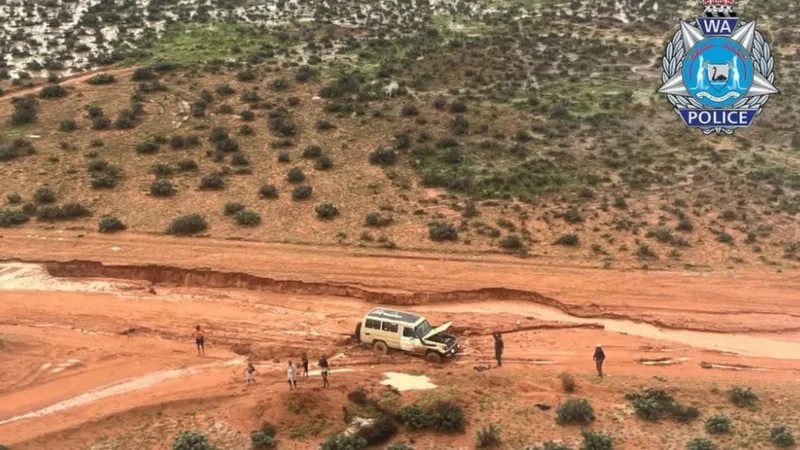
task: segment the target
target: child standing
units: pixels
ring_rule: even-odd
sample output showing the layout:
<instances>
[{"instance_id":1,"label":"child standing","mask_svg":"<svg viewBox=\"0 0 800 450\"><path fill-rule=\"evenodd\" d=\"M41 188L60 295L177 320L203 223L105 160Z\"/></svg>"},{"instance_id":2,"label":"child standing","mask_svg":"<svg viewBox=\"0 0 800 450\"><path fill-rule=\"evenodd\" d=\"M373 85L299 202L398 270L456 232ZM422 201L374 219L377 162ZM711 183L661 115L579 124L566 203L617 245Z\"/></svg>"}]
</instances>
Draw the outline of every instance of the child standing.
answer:
<instances>
[{"instance_id":1,"label":"child standing","mask_svg":"<svg viewBox=\"0 0 800 450\"><path fill-rule=\"evenodd\" d=\"M292 361L288 361L287 375L287 379L290 387L290 391L291 389L295 389L297 388L296 383L296 369Z\"/></svg>"}]
</instances>

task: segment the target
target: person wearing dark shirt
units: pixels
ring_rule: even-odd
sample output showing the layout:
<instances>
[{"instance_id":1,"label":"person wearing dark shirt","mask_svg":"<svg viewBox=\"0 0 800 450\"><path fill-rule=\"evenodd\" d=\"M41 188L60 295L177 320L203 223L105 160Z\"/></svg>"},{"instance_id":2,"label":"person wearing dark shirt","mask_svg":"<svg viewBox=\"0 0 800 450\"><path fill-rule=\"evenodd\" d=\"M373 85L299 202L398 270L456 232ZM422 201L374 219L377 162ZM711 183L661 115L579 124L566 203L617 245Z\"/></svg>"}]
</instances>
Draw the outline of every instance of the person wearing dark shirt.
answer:
<instances>
[{"instance_id":1,"label":"person wearing dark shirt","mask_svg":"<svg viewBox=\"0 0 800 450\"><path fill-rule=\"evenodd\" d=\"M495 351L495 358L497 361L498 367L502 367L502 356L504 348L504 344L502 339L502 335L498 332L495 332L493 335L495 342L494 341Z\"/></svg>"},{"instance_id":2,"label":"person wearing dark shirt","mask_svg":"<svg viewBox=\"0 0 800 450\"><path fill-rule=\"evenodd\" d=\"M598 376L603 377L603 364L605 359L605 355L601 345L597 344L594 354L593 359L596 363L596 367L598 374Z\"/></svg>"},{"instance_id":3,"label":"person wearing dark shirt","mask_svg":"<svg viewBox=\"0 0 800 450\"><path fill-rule=\"evenodd\" d=\"M305 378L309 378L309 363L308 358L306 353L304 352L301 357L301 361L303 370L302 376Z\"/></svg>"},{"instance_id":4,"label":"person wearing dark shirt","mask_svg":"<svg viewBox=\"0 0 800 450\"><path fill-rule=\"evenodd\" d=\"M321 374L323 381L323 387L330 387L328 379L329 371L330 373L329 364L327 358L324 353L319 361L319 365Z\"/></svg>"},{"instance_id":5,"label":"person wearing dark shirt","mask_svg":"<svg viewBox=\"0 0 800 450\"><path fill-rule=\"evenodd\" d=\"M205 334L200 325L197 325L194 332L192 333L192 337L195 339L198 355L204 356L204 343L205 339L204 338Z\"/></svg>"}]
</instances>

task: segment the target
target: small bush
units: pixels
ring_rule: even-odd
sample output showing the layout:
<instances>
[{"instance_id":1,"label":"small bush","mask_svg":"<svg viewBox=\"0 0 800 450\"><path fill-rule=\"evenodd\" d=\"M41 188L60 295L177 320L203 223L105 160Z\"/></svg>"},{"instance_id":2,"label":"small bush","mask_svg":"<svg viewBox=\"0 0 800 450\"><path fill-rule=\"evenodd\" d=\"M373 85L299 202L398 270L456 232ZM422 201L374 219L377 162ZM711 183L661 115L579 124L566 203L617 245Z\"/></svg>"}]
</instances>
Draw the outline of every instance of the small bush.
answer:
<instances>
[{"instance_id":1,"label":"small bush","mask_svg":"<svg viewBox=\"0 0 800 450\"><path fill-rule=\"evenodd\" d=\"M157 180L151 183L150 190L151 195L155 197L168 197L172 196L176 192L171 182L167 180Z\"/></svg>"},{"instance_id":2,"label":"small bush","mask_svg":"<svg viewBox=\"0 0 800 450\"><path fill-rule=\"evenodd\" d=\"M22 198L18 193L14 192L6 195L6 198L9 204L17 204L21 202Z\"/></svg>"},{"instance_id":3,"label":"small bush","mask_svg":"<svg viewBox=\"0 0 800 450\"><path fill-rule=\"evenodd\" d=\"M688 217L684 217L679 220L678 226L677 224L676 229L676 230L684 232L689 232L693 231L694 227L691 221Z\"/></svg>"},{"instance_id":4,"label":"small bush","mask_svg":"<svg viewBox=\"0 0 800 450\"><path fill-rule=\"evenodd\" d=\"M278 441L274 436L268 435L261 431L258 431L251 434L251 442L253 450L260 450L273 449L277 447Z\"/></svg>"},{"instance_id":5,"label":"small bush","mask_svg":"<svg viewBox=\"0 0 800 450\"><path fill-rule=\"evenodd\" d=\"M279 162L289 162L290 160L290 156L288 152L281 152L278 154L278 158L277 158Z\"/></svg>"},{"instance_id":6,"label":"small bush","mask_svg":"<svg viewBox=\"0 0 800 450\"><path fill-rule=\"evenodd\" d=\"M251 227L259 225L261 222L261 218L259 214L250 210L245 209L238 211L235 215L235 219L238 224L243 226L247 226Z\"/></svg>"},{"instance_id":7,"label":"small bush","mask_svg":"<svg viewBox=\"0 0 800 450\"><path fill-rule=\"evenodd\" d=\"M579 243L579 238L577 234L573 233L569 233L558 237L554 242L556 245L571 246L577 246Z\"/></svg>"},{"instance_id":8,"label":"small bush","mask_svg":"<svg viewBox=\"0 0 800 450\"><path fill-rule=\"evenodd\" d=\"M116 80L115 76L111 74L104 73L102 74L98 74L89 78L87 81L88 84L93 85L102 85L114 83Z\"/></svg>"},{"instance_id":9,"label":"small bush","mask_svg":"<svg viewBox=\"0 0 800 450\"><path fill-rule=\"evenodd\" d=\"M5 228L25 223L29 221L29 216L24 210L16 209L0 209L0 228Z\"/></svg>"},{"instance_id":10,"label":"small bush","mask_svg":"<svg viewBox=\"0 0 800 450\"><path fill-rule=\"evenodd\" d=\"M25 215L31 216L35 215L36 211L37 211L37 207L35 204L31 203L27 203L22 206L22 210Z\"/></svg>"},{"instance_id":11,"label":"small bush","mask_svg":"<svg viewBox=\"0 0 800 450\"><path fill-rule=\"evenodd\" d=\"M744 388L737 386L733 386L728 392L728 397L731 402L735 405L739 407L750 407L755 406L758 401L758 398L756 394L752 392L751 388Z\"/></svg>"},{"instance_id":12,"label":"small bush","mask_svg":"<svg viewBox=\"0 0 800 450\"><path fill-rule=\"evenodd\" d=\"M476 434L476 448L482 449L483 448L493 448L499 446L501 442L501 430L493 424L480 428Z\"/></svg>"},{"instance_id":13,"label":"small bush","mask_svg":"<svg viewBox=\"0 0 800 450\"><path fill-rule=\"evenodd\" d=\"M187 160L182 160L178 161L177 165L180 171L197 171L198 169L198 165L194 160L186 159Z\"/></svg>"},{"instance_id":14,"label":"small bush","mask_svg":"<svg viewBox=\"0 0 800 450\"><path fill-rule=\"evenodd\" d=\"M218 142L227 139L229 136L228 130L223 127L213 127L210 136L210 142Z\"/></svg>"},{"instance_id":15,"label":"small bush","mask_svg":"<svg viewBox=\"0 0 800 450\"><path fill-rule=\"evenodd\" d=\"M366 405L369 399L368 395L365 389L359 386L354 390L348 393L348 400L352 402L357 405L363 406Z\"/></svg>"},{"instance_id":16,"label":"small bush","mask_svg":"<svg viewBox=\"0 0 800 450\"><path fill-rule=\"evenodd\" d=\"M237 73L237 79L242 82L247 82L252 81L256 79L256 74L252 70L246 69L242 70Z\"/></svg>"},{"instance_id":17,"label":"small bush","mask_svg":"<svg viewBox=\"0 0 800 450\"><path fill-rule=\"evenodd\" d=\"M221 84L216 86L215 91L217 95L224 96L229 96L234 94L237 92L230 85L226 84Z\"/></svg>"},{"instance_id":18,"label":"small bush","mask_svg":"<svg viewBox=\"0 0 800 450\"><path fill-rule=\"evenodd\" d=\"M250 162L248 158L245 154L239 152L235 152L237 153L234 153L231 159L231 164L235 166L249 166Z\"/></svg>"},{"instance_id":19,"label":"small bush","mask_svg":"<svg viewBox=\"0 0 800 450\"><path fill-rule=\"evenodd\" d=\"M395 164L397 159L397 155L395 151L390 149L386 149L382 147L376 150L369 155L369 162L374 165L389 166Z\"/></svg>"},{"instance_id":20,"label":"small bush","mask_svg":"<svg viewBox=\"0 0 800 450\"><path fill-rule=\"evenodd\" d=\"M167 178L173 174L173 168L167 164L160 163L152 166L151 172L157 177L162 178ZM98 160L104 162L106 161Z\"/></svg>"},{"instance_id":21,"label":"small bush","mask_svg":"<svg viewBox=\"0 0 800 450\"><path fill-rule=\"evenodd\" d=\"M377 418L373 423L358 430L356 436L364 440L368 446L380 444L388 441L397 433L398 428L391 416L384 414Z\"/></svg>"},{"instance_id":22,"label":"small bush","mask_svg":"<svg viewBox=\"0 0 800 450\"><path fill-rule=\"evenodd\" d=\"M563 215L564 220L569 223L578 223L583 222L583 218L580 215L577 210L571 208L567 210L566 210Z\"/></svg>"},{"instance_id":23,"label":"small bush","mask_svg":"<svg viewBox=\"0 0 800 450\"><path fill-rule=\"evenodd\" d=\"M324 119L321 119L317 121L316 126L317 130L322 131L327 131L332 130L336 128L336 125L335 125L329 121Z\"/></svg>"},{"instance_id":24,"label":"small bush","mask_svg":"<svg viewBox=\"0 0 800 450\"><path fill-rule=\"evenodd\" d=\"M593 409L591 405L586 399L578 398L571 398L557 408L556 413L557 417L556 420L558 424L588 424L594 421L595 417Z\"/></svg>"},{"instance_id":25,"label":"small bush","mask_svg":"<svg viewBox=\"0 0 800 450\"><path fill-rule=\"evenodd\" d=\"M322 151L321 147L314 145L310 145L304 149L302 153L302 157L308 159L318 158L322 155Z\"/></svg>"},{"instance_id":26,"label":"small bush","mask_svg":"<svg viewBox=\"0 0 800 450\"><path fill-rule=\"evenodd\" d=\"M715 444L711 441L705 438L696 438L688 442L687 446L687 450L715 450L716 448Z\"/></svg>"},{"instance_id":27,"label":"small bush","mask_svg":"<svg viewBox=\"0 0 800 450\"><path fill-rule=\"evenodd\" d=\"M68 119L60 122L59 127L59 131L64 132L69 132L77 130L78 127L76 122L74 120Z\"/></svg>"},{"instance_id":28,"label":"small bush","mask_svg":"<svg viewBox=\"0 0 800 450\"><path fill-rule=\"evenodd\" d=\"M394 443L390 445L385 449L387 450L414 450L416 449L412 446L403 442L397 442L399 443Z\"/></svg>"},{"instance_id":29,"label":"small bush","mask_svg":"<svg viewBox=\"0 0 800 450\"><path fill-rule=\"evenodd\" d=\"M613 450L613 443L611 437L601 432L595 432L588 430L582 430L582 436L584 440L581 450Z\"/></svg>"},{"instance_id":30,"label":"small bush","mask_svg":"<svg viewBox=\"0 0 800 450\"><path fill-rule=\"evenodd\" d=\"M574 377L570 374L565 372L559 375L559 379L560 379L562 383L562 387L565 393L573 393L576 387L576 383Z\"/></svg>"},{"instance_id":31,"label":"small bush","mask_svg":"<svg viewBox=\"0 0 800 450\"><path fill-rule=\"evenodd\" d=\"M433 406L430 424L437 430L444 432L450 432L463 431L465 426L465 418L463 410L459 404L447 401L439 401Z\"/></svg>"},{"instance_id":32,"label":"small bush","mask_svg":"<svg viewBox=\"0 0 800 450\"><path fill-rule=\"evenodd\" d=\"M221 175L217 174L210 174L205 176L201 179L200 186L200 190L220 190L224 188L225 184L224 180Z\"/></svg>"},{"instance_id":33,"label":"small bush","mask_svg":"<svg viewBox=\"0 0 800 450\"><path fill-rule=\"evenodd\" d=\"M215 151L225 153L230 153L235 152L239 150L239 144L234 140L229 138L225 138L225 139L215 142Z\"/></svg>"},{"instance_id":34,"label":"small bush","mask_svg":"<svg viewBox=\"0 0 800 450\"><path fill-rule=\"evenodd\" d=\"M313 187L306 185L296 186L292 194L292 199L297 201L306 199L310 198L313 192Z\"/></svg>"},{"instance_id":35,"label":"small bush","mask_svg":"<svg viewBox=\"0 0 800 450\"><path fill-rule=\"evenodd\" d=\"M251 110L247 109L249 110L242 110L239 114L240 118L245 121L253 121L255 118L255 113Z\"/></svg>"},{"instance_id":36,"label":"small bush","mask_svg":"<svg viewBox=\"0 0 800 450\"><path fill-rule=\"evenodd\" d=\"M319 219L331 219L339 215L339 211L337 206L333 204L329 203L322 203L315 206L315 211Z\"/></svg>"},{"instance_id":37,"label":"small bush","mask_svg":"<svg viewBox=\"0 0 800 450\"><path fill-rule=\"evenodd\" d=\"M137 68L132 75L132 81L146 81L157 80L158 76L152 69L148 68Z\"/></svg>"},{"instance_id":38,"label":"small bush","mask_svg":"<svg viewBox=\"0 0 800 450\"><path fill-rule=\"evenodd\" d=\"M401 410L400 417L401 422L410 430L417 430L427 428L431 426L432 419L429 415L416 405L412 405Z\"/></svg>"},{"instance_id":39,"label":"small bush","mask_svg":"<svg viewBox=\"0 0 800 450\"><path fill-rule=\"evenodd\" d=\"M92 129L97 130L105 130L111 127L111 121L108 117L104 115L100 115L92 118Z\"/></svg>"},{"instance_id":40,"label":"small bush","mask_svg":"<svg viewBox=\"0 0 800 450\"><path fill-rule=\"evenodd\" d=\"M33 197L36 202L40 204L49 204L55 202L56 198L56 194L51 188L47 187L40 187L34 192Z\"/></svg>"},{"instance_id":41,"label":"small bush","mask_svg":"<svg viewBox=\"0 0 800 450\"><path fill-rule=\"evenodd\" d=\"M360 437L354 436L336 435L329 438L322 443L320 450L361 450L366 449L367 445L366 441Z\"/></svg>"},{"instance_id":42,"label":"small bush","mask_svg":"<svg viewBox=\"0 0 800 450\"><path fill-rule=\"evenodd\" d=\"M47 99L60 98L67 97L68 93L67 89L57 84L49 85L42 88L39 93L39 97L43 99Z\"/></svg>"},{"instance_id":43,"label":"small bush","mask_svg":"<svg viewBox=\"0 0 800 450\"><path fill-rule=\"evenodd\" d=\"M392 217L384 216L377 212L371 212L366 215L365 221L365 225L371 227L384 227L390 225L394 219Z\"/></svg>"},{"instance_id":44,"label":"small bush","mask_svg":"<svg viewBox=\"0 0 800 450\"><path fill-rule=\"evenodd\" d=\"M137 145L136 149L137 153L144 154L151 154L155 153L159 150L159 146L153 140L149 139L141 142Z\"/></svg>"},{"instance_id":45,"label":"small bush","mask_svg":"<svg viewBox=\"0 0 800 450\"><path fill-rule=\"evenodd\" d=\"M278 197L278 190L274 184L266 184L261 186L259 190L259 194L261 198L268 199L274 199Z\"/></svg>"},{"instance_id":46,"label":"small bush","mask_svg":"<svg viewBox=\"0 0 800 450\"><path fill-rule=\"evenodd\" d=\"M314 170L324 171L329 170L333 167L333 161L327 156L323 155L316 159L314 163Z\"/></svg>"},{"instance_id":47,"label":"small bush","mask_svg":"<svg viewBox=\"0 0 800 450\"><path fill-rule=\"evenodd\" d=\"M731 244L734 242L734 238L728 233L724 231L718 233L716 239L717 241L722 243Z\"/></svg>"},{"instance_id":48,"label":"small bush","mask_svg":"<svg viewBox=\"0 0 800 450\"><path fill-rule=\"evenodd\" d=\"M116 217L112 216L105 216L100 219L99 224L99 233L111 233L124 230L127 228L122 221Z\"/></svg>"},{"instance_id":49,"label":"small bush","mask_svg":"<svg viewBox=\"0 0 800 450\"><path fill-rule=\"evenodd\" d=\"M726 433L730 431L731 425L731 419L727 415L719 413L708 418L705 422L705 428L708 433L716 434L721 433Z\"/></svg>"},{"instance_id":50,"label":"small bush","mask_svg":"<svg viewBox=\"0 0 800 450\"><path fill-rule=\"evenodd\" d=\"M287 175L287 180L292 183L299 183L305 180L306 177L301 169L297 167L293 167L295 168L290 169Z\"/></svg>"},{"instance_id":51,"label":"small bush","mask_svg":"<svg viewBox=\"0 0 800 450\"><path fill-rule=\"evenodd\" d=\"M658 259L658 255L646 244L640 244L637 250L637 255L639 259L644 260L654 260Z\"/></svg>"},{"instance_id":52,"label":"small bush","mask_svg":"<svg viewBox=\"0 0 800 450\"><path fill-rule=\"evenodd\" d=\"M10 143L4 144L0 144L0 161L8 161L22 157L32 155L36 153L36 150L29 141L22 139L15 139Z\"/></svg>"},{"instance_id":53,"label":"small bush","mask_svg":"<svg viewBox=\"0 0 800 450\"><path fill-rule=\"evenodd\" d=\"M172 447L172 450L214 450L214 448L203 433L195 432L185 431L175 437Z\"/></svg>"},{"instance_id":54,"label":"small bush","mask_svg":"<svg viewBox=\"0 0 800 450\"><path fill-rule=\"evenodd\" d=\"M38 114L37 107L37 101L33 95L28 95L20 98L18 97L12 98L11 102L12 102L14 108L14 112L9 120L12 125L20 125L35 122Z\"/></svg>"},{"instance_id":55,"label":"small bush","mask_svg":"<svg viewBox=\"0 0 800 450\"><path fill-rule=\"evenodd\" d=\"M543 443L542 447L536 447L530 448L526 447L522 450L573 450L572 447L565 444L558 443L551 441Z\"/></svg>"},{"instance_id":56,"label":"small bush","mask_svg":"<svg viewBox=\"0 0 800 450\"><path fill-rule=\"evenodd\" d=\"M441 96L440 96L436 98L435 98L432 104L433 104L434 108L438 109L442 109L446 107L447 103L447 99Z\"/></svg>"},{"instance_id":57,"label":"small bush","mask_svg":"<svg viewBox=\"0 0 800 450\"><path fill-rule=\"evenodd\" d=\"M168 229L168 234L177 235L187 235L199 233L207 229L208 225L205 219L202 215L194 213L181 216L174 219Z\"/></svg>"},{"instance_id":58,"label":"small bush","mask_svg":"<svg viewBox=\"0 0 800 450\"><path fill-rule=\"evenodd\" d=\"M224 207L224 211L225 215L233 215L245 209L246 208L244 204L236 202L227 202Z\"/></svg>"},{"instance_id":59,"label":"small bush","mask_svg":"<svg viewBox=\"0 0 800 450\"><path fill-rule=\"evenodd\" d=\"M90 214L88 210L82 205L78 203L71 203L63 206L47 205L37 208L36 213L37 219L41 221L49 221L62 220L86 216Z\"/></svg>"},{"instance_id":60,"label":"small bush","mask_svg":"<svg viewBox=\"0 0 800 450\"><path fill-rule=\"evenodd\" d=\"M410 117L412 116L416 116L420 113L419 112L416 106L409 104L407 104L402 107L401 114L404 116Z\"/></svg>"},{"instance_id":61,"label":"small bush","mask_svg":"<svg viewBox=\"0 0 800 450\"><path fill-rule=\"evenodd\" d=\"M429 232L429 238L433 241L458 241L458 234L456 229L451 225L446 223L440 222L433 222L428 224Z\"/></svg>"},{"instance_id":62,"label":"small bush","mask_svg":"<svg viewBox=\"0 0 800 450\"><path fill-rule=\"evenodd\" d=\"M508 235L502 238L498 243L501 248L505 250L518 250L522 248L523 244L521 240L518 236L511 234L513 235Z\"/></svg>"},{"instance_id":63,"label":"small bush","mask_svg":"<svg viewBox=\"0 0 800 450\"><path fill-rule=\"evenodd\" d=\"M778 426L770 430L770 437L772 441L776 446L784 448L791 447L795 445L795 440L790 430L785 426Z\"/></svg>"}]
</instances>

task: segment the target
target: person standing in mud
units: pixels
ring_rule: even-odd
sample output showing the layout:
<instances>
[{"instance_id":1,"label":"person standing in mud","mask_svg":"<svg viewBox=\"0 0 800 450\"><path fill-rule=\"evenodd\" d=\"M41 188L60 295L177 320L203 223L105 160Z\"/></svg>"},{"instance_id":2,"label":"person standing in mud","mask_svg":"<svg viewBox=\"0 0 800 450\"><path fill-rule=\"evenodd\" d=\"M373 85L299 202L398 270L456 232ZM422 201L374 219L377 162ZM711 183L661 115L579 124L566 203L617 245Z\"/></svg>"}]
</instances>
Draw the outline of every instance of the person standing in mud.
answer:
<instances>
[{"instance_id":1,"label":"person standing in mud","mask_svg":"<svg viewBox=\"0 0 800 450\"><path fill-rule=\"evenodd\" d=\"M305 378L309 378L309 363L308 358L306 352L303 352L302 356L301 357L301 361L303 369L303 374L301 375Z\"/></svg>"},{"instance_id":2,"label":"person standing in mud","mask_svg":"<svg viewBox=\"0 0 800 450\"><path fill-rule=\"evenodd\" d=\"M605 355L601 345L597 344L594 354L593 359L595 361L598 374L599 377L603 377L603 364L605 359Z\"/></svg>"},{"instance_id":3,"label":"person standing in mud","mask_svg":"<svg viewBox=\"0 0 800 450\"><path fill-rule=\"evenodd\" d=\"M502 367L502 357L504 348L504 344L503 342L501 333L495 332L494 334L493 332L495 351L495 358L497 361L498 367Z\"/></svg>"},{"instance_id":4,"label":"person standing in mud","mask_svg":"<svg viewBox=\"0 0 800 450\"><path fill-rule=\"evenodd\" d=\"M257 372L252 362L248 362L248 364L246 370L246 383L248 384L252 383L255 384L255 375Z\"/></svg>"},{"instance_id":5,"label":"person standing in mud","mask_svg":"<svg viewBox=\"0 0 800 450\"><path fill-rule=\"evenodd\" d=\"M329 387L330 385L328 379L329 371L330 373L329 364L327 358L324 353L319 361L319 365L321 374L323 381L323 387Z\"/></svg>"},{"instance_id":6,"label":"person standing in mud","mask_svg":"<svg viewBox=\"0 0 800 450\"><path fill-rule=\"evenodd\" d=\"M296 381L296 369L292 361L288 361L287 375L287 379L290 387L290 391L291 389L295 389L297 388Z\"/></svg>"},{"instance_id":7,"label":"person standing in mud","mask_svg":"<svg viewBox=\"0 0 800 450\"><path fill-rule=\"evenodd\" d=\"M200 325L196 325L194 332L192 334L195 340L197 351L199 356L204 356L204 332Z\"/></svg>"}]
</instances>

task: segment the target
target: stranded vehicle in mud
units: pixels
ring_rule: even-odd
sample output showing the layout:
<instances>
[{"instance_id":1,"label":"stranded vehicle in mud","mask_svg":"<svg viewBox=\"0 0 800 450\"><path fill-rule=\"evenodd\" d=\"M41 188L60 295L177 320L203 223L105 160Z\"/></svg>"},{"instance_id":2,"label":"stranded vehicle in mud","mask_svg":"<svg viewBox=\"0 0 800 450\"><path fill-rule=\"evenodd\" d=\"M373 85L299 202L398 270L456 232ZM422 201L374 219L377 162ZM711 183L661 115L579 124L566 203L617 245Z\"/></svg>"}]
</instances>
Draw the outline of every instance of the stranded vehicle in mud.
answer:
<instances>
[{"instance_id":1,"label":"stranded vehicle in mud","mask_svg":"<svg viewBox=\"0 0 800 450\"><path fill-rule=\"evenodd\" d=\"M444 333L453 323L448 322L434 329L424 317L406 312L381 308L375 308L366 314L362 320L357 326L355 335L359 342L371 345L376 352L384 354L388 353L389 349L396 349L409 353L424 356L426 361L433 363L441 363L444 358L455 356L459 348L455 336Z\"/></svg>"}]
</instances>

